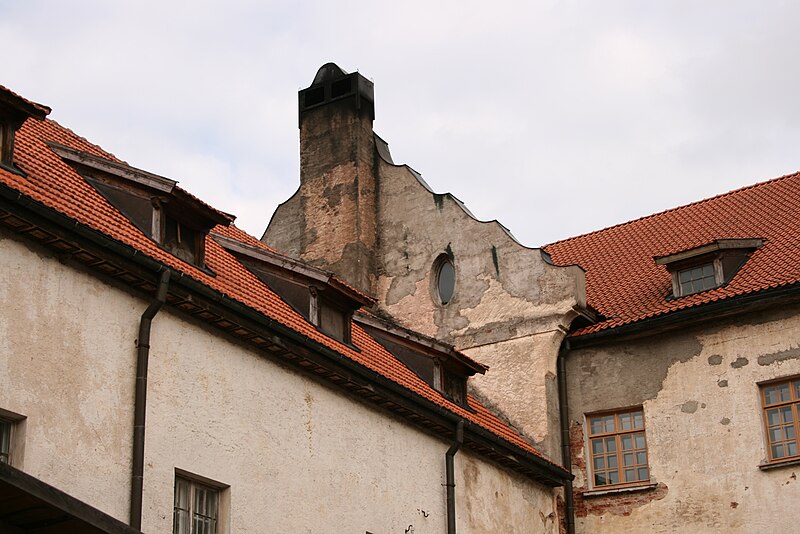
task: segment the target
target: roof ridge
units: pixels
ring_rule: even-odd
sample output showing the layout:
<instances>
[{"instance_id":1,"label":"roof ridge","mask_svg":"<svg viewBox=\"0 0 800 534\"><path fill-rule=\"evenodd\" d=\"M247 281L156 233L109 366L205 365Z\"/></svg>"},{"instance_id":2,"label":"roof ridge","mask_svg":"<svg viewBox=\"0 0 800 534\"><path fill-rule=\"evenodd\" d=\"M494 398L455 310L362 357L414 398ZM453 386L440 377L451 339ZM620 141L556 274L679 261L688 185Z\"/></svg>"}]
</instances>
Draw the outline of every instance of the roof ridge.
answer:
<instances>
[{"instance_id":1,"label":"roof ridge","mask_svg":"<svg viewBox=\"0 0 800 534\"><path fill-rule=\"evenodd\" d=\"M619 223L559 240L541 246L541 248L546 250L547 248L601 233L612 229L629 225L648 219L657 217L662 215L705 203L776 182L789 178L800 176L800 170L794 172L748 185L709 197L646 215L627 221Z\"/></svg>"}]
</instances>

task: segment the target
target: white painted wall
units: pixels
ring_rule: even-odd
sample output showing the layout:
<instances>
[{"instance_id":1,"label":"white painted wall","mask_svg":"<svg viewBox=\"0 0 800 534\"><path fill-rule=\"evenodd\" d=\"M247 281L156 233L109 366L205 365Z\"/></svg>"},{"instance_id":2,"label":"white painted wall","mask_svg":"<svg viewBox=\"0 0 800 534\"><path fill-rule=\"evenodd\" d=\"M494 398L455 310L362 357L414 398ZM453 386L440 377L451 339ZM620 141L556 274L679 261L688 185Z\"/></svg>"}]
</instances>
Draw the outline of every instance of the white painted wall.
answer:
<instances>
[{"instance_id":1,"label":"white painted wall","mask_svg":"<svg viewBox=\"0 0 800 534\"><path fill-rule=\"evenodd\" d=\"M449 443L421 432L399 420L270 361L247 348L217 336L205 328L164 309L153 323L148 400L143 529L146 533L171 531L174 473L177 468L229 485L229 533L304 532L442 533L445 529L444 455ZM0 318L0 408L27 415L23 469L121 520L127 520L130 470L135 344L139 316L148 303L17 241L3 238L0 242L0 292L6 313ZM462 451L456 456L459 532L555 532L553 491Z\"/></svg>"}]
</instances>

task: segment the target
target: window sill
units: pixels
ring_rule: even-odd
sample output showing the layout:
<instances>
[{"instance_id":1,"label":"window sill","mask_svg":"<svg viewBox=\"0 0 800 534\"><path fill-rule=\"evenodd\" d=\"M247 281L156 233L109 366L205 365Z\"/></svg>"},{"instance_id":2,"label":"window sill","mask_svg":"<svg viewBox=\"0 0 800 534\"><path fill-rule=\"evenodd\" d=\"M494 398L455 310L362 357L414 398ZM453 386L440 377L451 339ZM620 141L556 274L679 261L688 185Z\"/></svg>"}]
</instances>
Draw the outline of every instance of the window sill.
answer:
<instances>
[{"instance_id":1,"label":"window sill","mask_svg":"<svg viewBox=\"0 0 800 534\"><path fill-rule=\"evenodd\" d=\"M597 497L610 495L631 493L652 490L657 487L657 483L650 483L641 485L604 489L597 489L585 492L581 495L585 498Z\"/></svg>"},{"instance_id":2,"label":"window sill","mask_svg":"<svg viewBox=\"0 0 800 534\"><path fill-rule=\"evenodd\" d=\"M762 463L757 467L761 470L769 470L783 467L794 466L800 465L800 458L795 457L791 459L772 462L766 463Z\"/></svg>"}]
</instances>

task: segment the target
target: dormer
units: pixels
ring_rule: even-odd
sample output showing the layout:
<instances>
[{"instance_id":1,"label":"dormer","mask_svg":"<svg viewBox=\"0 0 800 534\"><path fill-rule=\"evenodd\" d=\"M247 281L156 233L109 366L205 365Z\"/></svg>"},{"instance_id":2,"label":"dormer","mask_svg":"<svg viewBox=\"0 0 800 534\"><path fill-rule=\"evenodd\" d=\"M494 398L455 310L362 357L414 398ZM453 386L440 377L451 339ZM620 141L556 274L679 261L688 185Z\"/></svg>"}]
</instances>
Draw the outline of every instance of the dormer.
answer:
<instances>
[{"instance_id":1,"label":"dormer","mask_svg":"<svg viewBox=\"0 0 800 534\"><path fill-rule=\"evenodd\" d=\"M665 256L654 257L656 264L665 266L672 276L673 293L670 298L682 297L716 288L728 284L748 259L751 253L763 245L763 239L720 239L704 245Z\"/></svg>"},{"instance_id":2,"label":"dormer","mask_svg":"<svg viewBox=\"0 0 800 534\"><path fill-rule=\"evenodd\" d=\"M451 346L366 313L357 313L354 320L368 332L371 337L402 362L418 376L445 397L467 409L467 379L477 373L484 374L488 368L456 350Z\"/></svg>"},{"instance_id":3,"label":"dormer","mask_svg":"<svg viewBox=\"0 0 800 534\"><path fill-rule=\"evenodd\" d=\"M224 248L236 256L241 263L287 303L325 334L344 343L351 344L351 326L354 312L363 306L371 306L375 301L341 281L331 273L308 265L262 247L249 244L214 232L212 237Z\"/></svg>"},{"instance_id":4,"label":"dormer","mask_svg":"<svg viewBox=\"0 0 800 534\"><path fill-rule=\"evenodd\" d=\"M51 111L49 107L29 101L12 92L4 87L0 86L0 167L18 174L25 174L14 163L14 149L16 133L27 118L33 118L42 121Z\"/></svg>"},{"instance_id":5,"label":"dormer","mask_svg":"<svg viewBox=\"0 0 800 534\"><path fill-rule=\"evenodd\" d=\"M188 263L204 269L205 237L217 224L227 226L233 221L233 217L212 208L179 187L176 181L135 168L123 163L107 159L82 151L54 143L49 143L50 148L74 169L133 224L167 251Z\"/></svg>"}]
</instances>

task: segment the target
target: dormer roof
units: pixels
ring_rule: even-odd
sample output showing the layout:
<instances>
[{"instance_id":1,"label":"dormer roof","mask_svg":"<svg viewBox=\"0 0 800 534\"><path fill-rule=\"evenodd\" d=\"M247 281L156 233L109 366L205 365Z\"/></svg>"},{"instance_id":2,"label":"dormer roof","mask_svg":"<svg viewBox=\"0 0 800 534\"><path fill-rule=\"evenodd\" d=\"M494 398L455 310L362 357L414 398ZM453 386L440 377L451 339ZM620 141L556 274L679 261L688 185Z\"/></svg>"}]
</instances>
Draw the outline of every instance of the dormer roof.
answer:
<instances>
[{"instance_id":1,"label":"dormer roof","mask_svg":"<svg viewBox=\"0 0 800 534\"><path fill-rule=\"evenodd\" d=\"M746 297L752 299L763 293L800 287L800 173L795 173L594 232L557 242L544 247L556 265L579 264L586 272L587 303L605 318L596 324L579 329L571 335L577 337L625 327L653 318L684 312L702 306L732 304ZM702 256L734 252L738 250L747 252L748 256L731 280L722 280L716 287L678 298L668 298L673 292L671 271L664 266L675 268Z\"/></svg>"}]
</instances>

